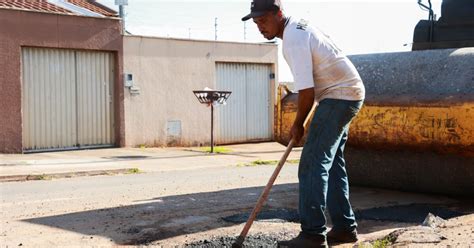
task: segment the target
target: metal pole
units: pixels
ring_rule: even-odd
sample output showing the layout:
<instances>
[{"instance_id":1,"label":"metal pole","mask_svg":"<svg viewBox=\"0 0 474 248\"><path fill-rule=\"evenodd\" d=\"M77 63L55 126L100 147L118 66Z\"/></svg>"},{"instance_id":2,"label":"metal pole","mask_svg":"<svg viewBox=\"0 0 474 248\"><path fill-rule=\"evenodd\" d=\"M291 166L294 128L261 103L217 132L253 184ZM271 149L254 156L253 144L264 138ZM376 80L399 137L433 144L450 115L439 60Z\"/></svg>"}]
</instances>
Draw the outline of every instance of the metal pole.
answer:
<instances>
[{"instance_id":1,"label":"metal pole","mask_svg":"<svg viewBox=\"0 0 474 248\"><path fill-rule=\"evenodd\" d=\"M214 147L213 135L214 123L213 119L214 113L213 115L214 111L214 108L212 102L211 104L211 153L213 153Z\"/></svg>"},{"instance_id":2,"label":"metal pole","mask_svg":"<svg viewBox=\"0 0 474 248\"><path fill-rule=\"evenodd\" d=\"M215 26L214 24L215 28L215 40L217 40L217 16L215 19Z\"/></svg>"},{"instance_id":3,"label":"metal pole","mask_svg":"<svg viewBox=\"0 0 474 248\"><path fill-rule=\"evenodd\" d=\"M119 5L119 15L121 19L122 23L122 33L125 34L125 18L124 7L123 5Z\"/></svg>"},{"instance_id":4,"label":"metal pole","mask_svg":"<svg viewBox=\"0 0 474 248\"><path fill-rule=\"evenodd\" d=\"M244 41L246 41L246 22L244 22Z\"/></svg>"}]
</instances>

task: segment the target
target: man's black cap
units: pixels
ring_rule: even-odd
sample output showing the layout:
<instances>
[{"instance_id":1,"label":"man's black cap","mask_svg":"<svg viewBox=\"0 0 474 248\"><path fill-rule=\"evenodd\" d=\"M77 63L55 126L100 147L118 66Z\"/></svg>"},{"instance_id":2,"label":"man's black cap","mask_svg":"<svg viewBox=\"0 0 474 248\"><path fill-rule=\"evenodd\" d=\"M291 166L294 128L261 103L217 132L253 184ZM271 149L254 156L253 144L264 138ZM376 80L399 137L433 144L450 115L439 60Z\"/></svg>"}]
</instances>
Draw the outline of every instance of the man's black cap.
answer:
<instances>
[{"instance_id":1,"label":"man's black cap","mask_svg":"<svg viewBox=\"0 0 474 248\"><path fill-rule=\"evenodd\" d=\"M245 21L251 18L257 17L261 16L265 14L269 11L280 10L281 8L281 1L279 0L253 0L251 4L251 13L242 18L242 21Z\"/></svg>"}]
</instances>

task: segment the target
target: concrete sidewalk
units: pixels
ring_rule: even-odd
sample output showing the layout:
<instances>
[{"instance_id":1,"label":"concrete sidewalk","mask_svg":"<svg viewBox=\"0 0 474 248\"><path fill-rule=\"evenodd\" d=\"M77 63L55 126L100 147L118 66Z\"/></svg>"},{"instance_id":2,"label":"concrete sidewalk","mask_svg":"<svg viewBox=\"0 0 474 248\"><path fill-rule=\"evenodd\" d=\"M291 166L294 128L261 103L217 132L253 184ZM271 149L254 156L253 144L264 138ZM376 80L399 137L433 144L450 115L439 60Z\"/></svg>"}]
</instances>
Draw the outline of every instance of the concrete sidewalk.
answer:
<instances>
[{"instance_id":1,"label":"concrete sidewalk","mask_svg":"<svg viewBox=\"0 0 474 248\"><path fill-rule=\"evenodd\" d=\"M46 177L67 177L110 174L133 172L155 172L177 170L183 170L229 166L243 164L258 160L279 160L286 148L278 143L269 142L267 143L244 144L224 146L229 152L221 154L209 154L199 147L189 148L118 148L72 151L25 154L0 154L0 182L42 179ZM295 148L288 159L299 159L301 148Z\"/></svg>"}]
</instances>

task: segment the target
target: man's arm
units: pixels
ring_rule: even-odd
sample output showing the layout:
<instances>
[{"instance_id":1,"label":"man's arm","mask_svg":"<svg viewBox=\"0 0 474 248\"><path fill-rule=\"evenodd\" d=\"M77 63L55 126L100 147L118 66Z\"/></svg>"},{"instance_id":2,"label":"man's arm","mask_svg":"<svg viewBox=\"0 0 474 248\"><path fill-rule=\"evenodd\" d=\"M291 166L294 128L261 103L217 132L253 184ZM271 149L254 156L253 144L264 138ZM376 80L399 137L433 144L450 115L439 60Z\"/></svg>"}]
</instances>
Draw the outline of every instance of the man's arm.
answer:
<instances>
[{"instance_id":1,"label":"man's arm","mask_svg":"<svg viewBox=\"0 0 474 248\"><path fill-rule=\"evenodd\" d=\"M297 116L291 129L290 133L295 142L298 143L304 135L304 122L313 105L314 101L314 88L308 88L299 91L298 98Z\"/></svg>"}]
</instances>

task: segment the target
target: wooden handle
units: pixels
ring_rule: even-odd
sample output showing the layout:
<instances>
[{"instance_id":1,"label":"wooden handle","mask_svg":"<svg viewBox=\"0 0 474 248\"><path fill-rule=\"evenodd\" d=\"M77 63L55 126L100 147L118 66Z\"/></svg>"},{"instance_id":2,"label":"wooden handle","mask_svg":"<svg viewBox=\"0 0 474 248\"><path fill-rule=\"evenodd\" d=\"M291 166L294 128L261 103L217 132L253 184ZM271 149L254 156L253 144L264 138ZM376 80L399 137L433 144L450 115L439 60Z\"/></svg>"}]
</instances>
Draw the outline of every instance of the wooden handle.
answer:
<instances>
[{"instance_id":1,"label":"wooden handle","mask_svg":"<svg viewBox=\"0 0 474 248\"><path fill-rule=\"evenodd\" d=\"M286 161L296 142L292 138L273 173L264 189L259 198L255 206L239 236L233 246L234 247L241 247L247 235L249 230L266 200L273 185L278 175ZM314 112L316 105L313 106L304 123L305 130L308 126L309 125L312 114Z\"/></svg>"},{"instance_id":2,"label":"wooden handle","mask_svg":"<svg viewBox=\"0 0 474 248\"><path fill-rule=\"evenodd\" d=\"M281 158L278 164L268 182L260 196L256 204L245 225L239 236L238 240L238 242L241 237L242 241L238 243L242 244L246 236L258 213L261 209L263 205L268 197L270 191L278 175L286 161L295 143L293 139L292 139L287 147L285 152Z\"/></svg>"}]
</instances>

